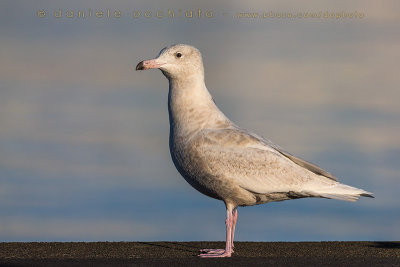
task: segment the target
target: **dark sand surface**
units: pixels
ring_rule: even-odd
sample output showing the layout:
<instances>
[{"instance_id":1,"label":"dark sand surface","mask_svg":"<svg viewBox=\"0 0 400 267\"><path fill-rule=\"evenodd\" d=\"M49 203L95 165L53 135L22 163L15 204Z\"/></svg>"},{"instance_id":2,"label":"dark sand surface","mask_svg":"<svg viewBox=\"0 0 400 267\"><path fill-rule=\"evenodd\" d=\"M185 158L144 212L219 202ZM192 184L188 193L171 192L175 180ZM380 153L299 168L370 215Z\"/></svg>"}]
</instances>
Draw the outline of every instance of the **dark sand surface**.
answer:
<instances>
[{"instance_id":1,"label":"dark sand surface","mask_svg":"<svg viewBox=\"0 0 400 267\"><path fill-rule=\"evenodd\" d=\"M235 252L232 258L212 259L201 259L196 256L200 248L224 248L224 242L87 242L71 242L65 243L59 242L7 243L0 243L0 266L189 266L269 266L396 266L400 266L400 242L235 242Z\"/></svg>"}]
</instances>

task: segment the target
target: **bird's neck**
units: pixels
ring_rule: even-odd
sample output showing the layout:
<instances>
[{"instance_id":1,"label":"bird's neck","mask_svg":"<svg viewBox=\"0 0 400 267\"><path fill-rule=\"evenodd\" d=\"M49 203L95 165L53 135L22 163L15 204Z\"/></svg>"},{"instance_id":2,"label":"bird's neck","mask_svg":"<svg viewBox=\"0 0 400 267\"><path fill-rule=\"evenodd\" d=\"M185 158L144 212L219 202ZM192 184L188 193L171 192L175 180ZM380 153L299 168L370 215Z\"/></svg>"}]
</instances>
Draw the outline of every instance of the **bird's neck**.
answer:
<instances>
[{"instance_id":1,"label":"bird's neck","mask_svg":"<svg viewBox=\"0 0 400 267\"><path fill-rule=\"evenodd\" d=\"M189 79L187 76L185 80L171 79L169 81L169 87L168 106L171 131L171 136L190 136L205 128L213 127L214 124L229 121L217 107L214 102L204 83L204 78L200 77Z\"/></svg>"}]
</instances>

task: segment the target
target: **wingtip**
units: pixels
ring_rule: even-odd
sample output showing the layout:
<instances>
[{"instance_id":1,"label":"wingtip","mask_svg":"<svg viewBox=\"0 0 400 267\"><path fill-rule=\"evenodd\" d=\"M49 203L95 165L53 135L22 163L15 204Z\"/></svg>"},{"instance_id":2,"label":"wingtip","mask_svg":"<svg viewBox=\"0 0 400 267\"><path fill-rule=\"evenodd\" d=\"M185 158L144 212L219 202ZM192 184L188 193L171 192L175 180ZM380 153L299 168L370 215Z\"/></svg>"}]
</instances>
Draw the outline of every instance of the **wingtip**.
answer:
<instances>
[{"instance_id":1,"label":"wingtip","mask_svg":"<svg viewBox=\"0 0 400 267\"><path fill-rule=\"evenodd\" d=\"M366 193L360 194L360 196L372 198L375 198L372 193L368 193L370 192Z\"/></svg>"}]
</instances>

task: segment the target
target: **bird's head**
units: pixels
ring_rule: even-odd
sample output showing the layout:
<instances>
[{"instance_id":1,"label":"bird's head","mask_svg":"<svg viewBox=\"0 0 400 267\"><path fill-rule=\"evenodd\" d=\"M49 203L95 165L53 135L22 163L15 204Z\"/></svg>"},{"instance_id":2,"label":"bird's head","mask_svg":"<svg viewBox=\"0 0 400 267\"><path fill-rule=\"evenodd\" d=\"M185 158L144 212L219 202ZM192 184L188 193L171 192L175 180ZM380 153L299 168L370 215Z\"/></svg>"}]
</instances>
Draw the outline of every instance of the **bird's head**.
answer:
<instances>
[{"instance_id":1,"label":"bird's head","mask_svg":"<svg viewBox=\"0 0 400 267\"><path fill-rule=\"evenodd\" d=\"M136 70L160 69L163 73L168 79L186 79L193 75L194 76L199 76L204 77L204 72L201 54L199 50L192 46L187 45L183 44L172 45L172 46L163 48L155 59L146 60L142 61L136 66Z\"/></svg>"}]
</instances>

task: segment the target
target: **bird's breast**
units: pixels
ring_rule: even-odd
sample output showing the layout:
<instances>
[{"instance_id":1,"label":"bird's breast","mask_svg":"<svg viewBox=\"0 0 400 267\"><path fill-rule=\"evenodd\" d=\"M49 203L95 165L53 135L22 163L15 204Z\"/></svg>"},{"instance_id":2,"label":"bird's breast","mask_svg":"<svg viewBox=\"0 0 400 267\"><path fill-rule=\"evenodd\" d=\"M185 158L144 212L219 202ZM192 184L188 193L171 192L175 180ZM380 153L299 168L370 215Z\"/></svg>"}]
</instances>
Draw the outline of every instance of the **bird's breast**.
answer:
<instances>
[{"instance_id":1,"label":"bird's breast","mask_svg":"<svg viewBox=\"0 0 400 267\"><path fill-rule=\"evenodd\" d=\"M207 172L208 167L206 162L202 158L198 156L194 147L189 143L185 143L182 139L182 137L172 135L170 138L170 149L171 157L175 166L178 171L182 176L189 184L200 192L210 197L217 199L222 199L222 198L217 189L221 186L217 185L220 181L208 171Z\"/></svg>"}]
</instances>

